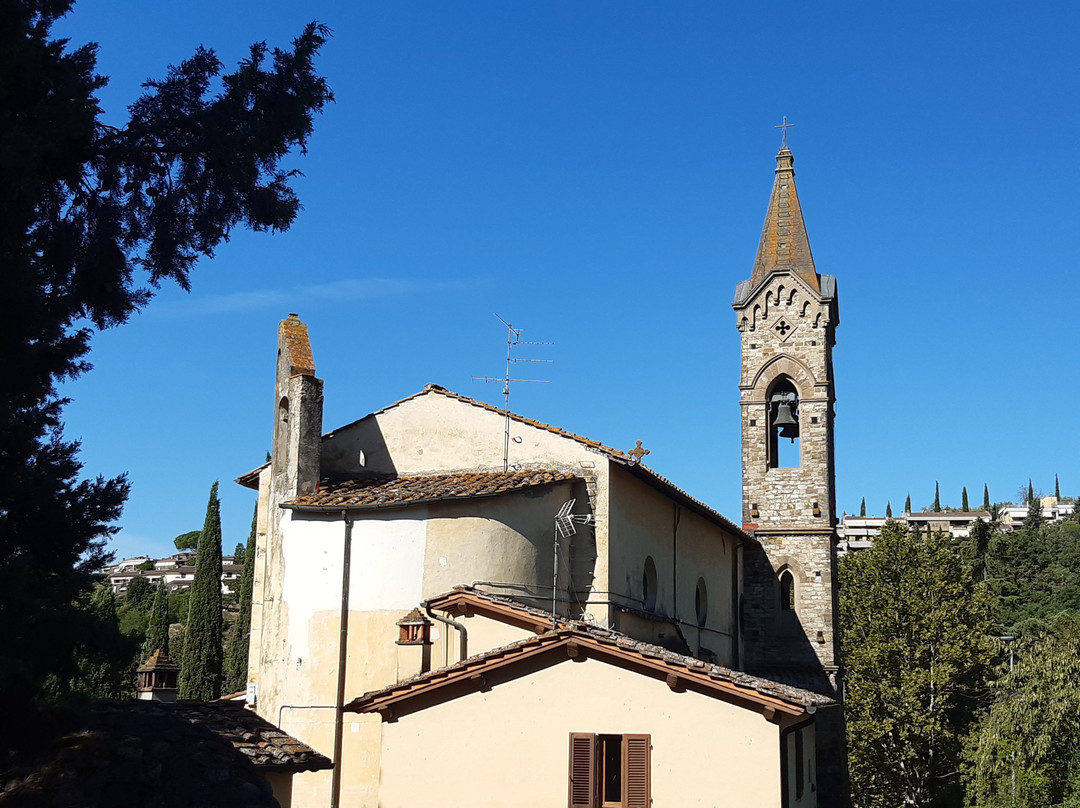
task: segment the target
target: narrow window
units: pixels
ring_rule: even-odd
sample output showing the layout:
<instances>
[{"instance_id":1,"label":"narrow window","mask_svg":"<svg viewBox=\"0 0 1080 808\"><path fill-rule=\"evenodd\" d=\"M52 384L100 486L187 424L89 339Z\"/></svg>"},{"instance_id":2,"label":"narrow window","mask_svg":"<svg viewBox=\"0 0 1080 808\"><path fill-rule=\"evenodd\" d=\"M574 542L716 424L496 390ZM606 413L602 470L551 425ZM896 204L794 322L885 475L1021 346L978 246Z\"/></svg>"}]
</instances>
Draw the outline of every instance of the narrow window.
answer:
<instances>
[{"instance_id":1,"label":"narrow window","mask_svg":"<svg viewBox=\"0 0 1080 808\"><path fill-rule=\"evenodd\" d=\"M642 605L644 610L648 611L652 611L656 608L657 594L657 574L655 564L651 556L648 556L645 561L642 574Z\"/></svg>"},{"instance_id":2,"label":"narrow window","mask_svg":"<svg viewBox=\"0 0 1080 808\"><path fill-rule=\"evenodd\" d=\"M586 733L572 733L570 737L569 786L569 808L650 808L651 796L651 737L645 734L597 735Z\"/></svg>"},{"instance_id":3,"label":"narrow window","mask_svg":"<svg viewBox=\"0 0 1080 808\"><path fill-rule=\"evenodd\" d=\"M795 584L794 577L790 570L786 570L781 574L780 581L780 606L783 611L795 611Z\"/></svg>"}]
</instances>

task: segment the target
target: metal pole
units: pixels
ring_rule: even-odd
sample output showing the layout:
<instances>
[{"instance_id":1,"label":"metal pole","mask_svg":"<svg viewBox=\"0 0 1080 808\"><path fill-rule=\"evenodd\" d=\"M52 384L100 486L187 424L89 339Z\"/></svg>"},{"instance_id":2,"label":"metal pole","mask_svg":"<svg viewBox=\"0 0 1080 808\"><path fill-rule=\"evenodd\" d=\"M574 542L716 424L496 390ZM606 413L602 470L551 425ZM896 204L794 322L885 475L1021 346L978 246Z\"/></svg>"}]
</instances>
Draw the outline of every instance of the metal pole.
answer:
<instances>
[{"instance_id":1,"label":"metal pole","mask_svg":"<svg viewBox=\"0 0 1080 808\"><path fill-rule=\"evenodd\" d=\"M339 644L337 690L335 705L335 728L333 753L332 788L330 808L337 808L340 804L343 734L343 721L346 675L351 555L353 521L345 509L340 512L345 525L340 620L339 625Z\"/></svg>"}]
</instances>

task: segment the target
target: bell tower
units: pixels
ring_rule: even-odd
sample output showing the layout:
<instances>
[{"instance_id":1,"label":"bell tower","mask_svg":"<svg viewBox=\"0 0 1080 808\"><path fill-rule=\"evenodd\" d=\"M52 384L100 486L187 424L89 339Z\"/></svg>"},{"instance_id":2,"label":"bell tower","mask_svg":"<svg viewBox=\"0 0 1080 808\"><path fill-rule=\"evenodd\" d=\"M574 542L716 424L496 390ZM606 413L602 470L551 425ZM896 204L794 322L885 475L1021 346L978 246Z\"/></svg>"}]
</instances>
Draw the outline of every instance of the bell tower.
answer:
<instances>
[{"instance_id":1,"label":"bell tower","mask_svg":"<svg viewBox=\"0 0 1080 808\"><path fill-rule=\"evenodd\" d=\"M838 662L836 640L836 558L833 427L834 399L832 352L838 320L836 277L817 273L794 181L794 157L785 144L777 154L774 184L752 274L737 285L733 306L741 338L742 506L743 528L758 540L761 550L753 547L746 560L744 627L748 665L764 673L783 671L804 686L821 685L824 675L834 687Z\"/></svg>"}]
</instances>

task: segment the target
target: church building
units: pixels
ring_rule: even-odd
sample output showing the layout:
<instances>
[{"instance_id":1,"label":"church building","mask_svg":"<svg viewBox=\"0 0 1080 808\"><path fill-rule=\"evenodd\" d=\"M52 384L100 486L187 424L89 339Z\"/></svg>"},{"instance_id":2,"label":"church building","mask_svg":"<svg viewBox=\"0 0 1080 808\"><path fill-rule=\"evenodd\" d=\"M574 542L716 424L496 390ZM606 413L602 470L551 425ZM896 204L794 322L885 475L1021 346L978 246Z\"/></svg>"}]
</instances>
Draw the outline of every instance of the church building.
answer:
<instances>
[{"instance_id":1,"label":"church building","mask_svg":"<svg viewBox=\"0 0 1080 808\"><path fill-rule=\"evenodd\" d=\"M279 325L272 459L237 480L259 495L248 700L260 715L334 760L334 771L296 775L289 798L293 806L462 806L483 803L578 807L731 804L777 808L843 805L843 718L837 699L832 349L837 318L835 278L816 273L794 184L793 158L785 146L780 152L766 223L751 278L738 285L734 303L742 344L743 515L739 526L646 466L639 450L623 450L432 385L329 432L322 425L323 381L317 378L308 327L293 313Z\"/></svg>"}]
</instances>

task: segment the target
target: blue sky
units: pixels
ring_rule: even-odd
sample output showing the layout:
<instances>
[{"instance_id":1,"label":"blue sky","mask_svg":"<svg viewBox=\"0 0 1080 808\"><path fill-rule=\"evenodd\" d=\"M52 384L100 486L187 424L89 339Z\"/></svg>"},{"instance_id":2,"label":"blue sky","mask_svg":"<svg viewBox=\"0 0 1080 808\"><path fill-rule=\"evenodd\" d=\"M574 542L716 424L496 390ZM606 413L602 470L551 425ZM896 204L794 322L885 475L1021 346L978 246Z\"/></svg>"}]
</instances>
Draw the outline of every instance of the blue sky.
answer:
<instances>
[{"instance_id":1,"label":"blue sky","mask_svg":"<svg viewBox=\"0 0 1080 808\"><path fill-rule=\"evenodd\" d=\"M506 333L495 312L550 346L520 355L556 360L530 369L551 383L514 388L513 410L628 450L642 439L651 467L737 521L740 509L739 344L731 302L736 282L749 276L771 186L781 118L788 115L799 191L818 270L838 277L841 319L835 352L838 510L884 514L885 504L927 506L939 479L945 503L959 505L962 485L979 502L986 482L994 500L1011 499L1028 478L1050 493L1058 473L1064 494L1080 494L1075 412L1080 393L1077 326L1078 173L1080 7L1070 3L997 3L415 2L82 0L56 33L100 44L99 69L113 80L100 97L108 119L119 123L141 80L158 76L203 43L233 65L255 40L283 46L312 18L335 29L319 63L338 99L318 120L297 187L305 209L291 231L273 236L240 233L196 269L190 294L169 287L128 324L94 338L93 371L68 386L67 435L81 439L87 474L129 473L134 488L113 546L119 556L170 551L173 536L201 526L209 485L220 478L226 548L246 538L254 496L231 481L262 461L271 439L276 322L294 310L309 324L319 376L326 380L325 428L341 425L433 383L498 404L501 388L471 378L502 373Z\"/></svg>"}]
</instances>

